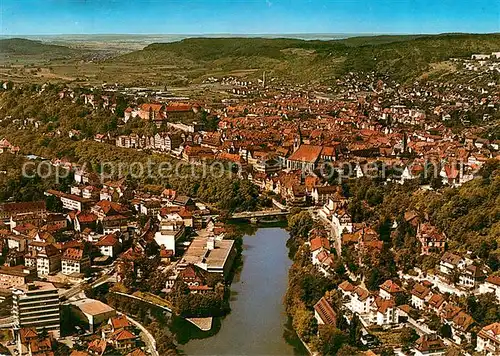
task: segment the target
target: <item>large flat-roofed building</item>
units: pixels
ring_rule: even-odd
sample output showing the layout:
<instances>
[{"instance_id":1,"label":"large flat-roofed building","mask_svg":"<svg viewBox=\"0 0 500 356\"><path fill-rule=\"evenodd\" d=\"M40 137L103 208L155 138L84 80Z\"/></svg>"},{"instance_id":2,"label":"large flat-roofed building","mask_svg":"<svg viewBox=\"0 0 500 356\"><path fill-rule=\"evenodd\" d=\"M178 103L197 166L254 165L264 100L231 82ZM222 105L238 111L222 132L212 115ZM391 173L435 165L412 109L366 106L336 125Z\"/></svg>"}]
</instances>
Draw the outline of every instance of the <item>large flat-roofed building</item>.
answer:
<instances>
[{"instance_id":1,"label":"large flat-roofed building","mask_svg":"<svg viewBox=\"0 0 500 356\"><path fill-rule=\"evenodd\" d=\"M43 329L52 333L57 339L60 335L60 301L57 288L51 283L36 281L35 282L16 287L12 292L13 298L13 312L14 322L16 329L23 328L34 328L39 331Z\"/></svg>"},{"instance_id":2,"label":"large flat-roofed building","mask_svg":"<svg viewBox=\"0 0 500 356\"><path fill-rule=\"evenodd\" d=\"M93 333L95 329L95 327L105 322L110 318L116 316L116 312L113 308L102 302L97 300L91 299L83 299L71 303L71 312L72 316L76 319L79 324Z\"/></svg>"},{"instance_id":3,"label":"large flat-roofed building","mask_svg":"<svg viewBox=\"0 0 500 356\"><path fill-rule=\"evenodd\" d=\"M213 237L196 237L192 242L186 251L183 257L178 264L178 269L181 270L188 266L189 264L193 264L208 272L222 274L225 278L229 273L236 254L233 240L217 240Z\"/></svg>"}]
</instances>

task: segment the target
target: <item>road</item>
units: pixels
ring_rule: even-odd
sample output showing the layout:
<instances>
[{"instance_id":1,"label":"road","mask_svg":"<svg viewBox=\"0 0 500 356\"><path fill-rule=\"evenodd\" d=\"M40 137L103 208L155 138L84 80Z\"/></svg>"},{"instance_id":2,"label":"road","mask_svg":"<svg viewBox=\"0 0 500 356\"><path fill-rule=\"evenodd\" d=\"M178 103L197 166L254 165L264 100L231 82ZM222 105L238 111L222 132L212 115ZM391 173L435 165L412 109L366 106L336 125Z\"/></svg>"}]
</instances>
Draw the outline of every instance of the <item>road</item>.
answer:
<instances>
[{"instance_id":1,"label":"road","mask_svg":"<svg viewBox=\"0 0 500 356\"><path fill-rule=\"evenodd\" d=\"M141 324L135 320L133 319L128 315L126 315L127 319L138 328L141 330L145 337L145 341L148 348L153 356L160 356L156 348L156 341L151 333ZM117 314L121 314L123 313L119 313Z\"/></svg>"},{"instance_id":2,"label":"road","mask_svg":"<svg viewBox=\"0 0 500 356\"><path fill-rule=\"evenodd\" d=\"M79 283L78 285L74 286L65 292L60 295L63 298L68 299L78 294L83 291L84 287L88 285L86 283ZM89 285L92 288L98 287L98 286L103 284L109 281L113 281L114 280L114 276L107 274L105 274L90 284Z\"/></svg>"}]
</instances>

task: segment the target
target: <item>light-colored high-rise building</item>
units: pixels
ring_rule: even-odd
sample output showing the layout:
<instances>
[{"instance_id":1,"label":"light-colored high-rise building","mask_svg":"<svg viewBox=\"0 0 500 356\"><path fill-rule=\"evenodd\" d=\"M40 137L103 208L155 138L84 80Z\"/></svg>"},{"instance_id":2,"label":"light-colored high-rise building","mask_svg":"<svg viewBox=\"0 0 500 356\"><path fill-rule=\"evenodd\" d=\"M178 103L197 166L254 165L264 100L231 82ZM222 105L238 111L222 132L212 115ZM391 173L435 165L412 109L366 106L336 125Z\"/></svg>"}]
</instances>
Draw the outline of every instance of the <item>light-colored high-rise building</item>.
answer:
<instances>
[{"instance_id":1,"label":"light-colored high-rise building","mask_svg":"<svg viewBox=\"0 0 500 356\"><path fill-rule=\"evenodd\" d=\"M60 300L57 288L51 283L37 281L32 283L26 284L16 287L13 291L13 313L15 329L26 328L35 328L38 332L45 330L52 333L55 338L60 337Z\"/></svg>"}]
</instances>

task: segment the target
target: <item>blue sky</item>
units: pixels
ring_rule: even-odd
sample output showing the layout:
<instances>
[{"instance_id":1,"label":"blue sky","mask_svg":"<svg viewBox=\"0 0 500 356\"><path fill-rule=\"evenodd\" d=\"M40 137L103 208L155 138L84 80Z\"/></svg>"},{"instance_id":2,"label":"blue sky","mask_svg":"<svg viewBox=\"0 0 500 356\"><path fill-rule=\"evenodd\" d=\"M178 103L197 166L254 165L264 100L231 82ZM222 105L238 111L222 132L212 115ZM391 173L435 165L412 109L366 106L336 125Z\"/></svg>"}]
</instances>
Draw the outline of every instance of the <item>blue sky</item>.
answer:
<instances>
[{"instance_id":1,"label":"blue sky","mask_svg":"<svg viewBox=\"0 0 500 356\"><path fill-rule=\"evenodd\" d=\"M79 34L131 33L144 34L286 34L309 33L388 33L500 32L500 1L494 0L295 0L136 0L0 0L0 35Z\"/></svg>"}]
</instances>

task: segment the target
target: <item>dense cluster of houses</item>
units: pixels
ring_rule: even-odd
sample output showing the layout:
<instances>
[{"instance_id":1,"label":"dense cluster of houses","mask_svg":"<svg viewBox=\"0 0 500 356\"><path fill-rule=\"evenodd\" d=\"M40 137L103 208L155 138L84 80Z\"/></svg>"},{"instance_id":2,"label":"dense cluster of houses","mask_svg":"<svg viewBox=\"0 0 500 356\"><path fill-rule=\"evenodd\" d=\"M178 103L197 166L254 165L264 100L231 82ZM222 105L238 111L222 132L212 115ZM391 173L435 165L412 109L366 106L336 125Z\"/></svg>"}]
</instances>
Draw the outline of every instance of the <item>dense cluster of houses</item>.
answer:
<instances>
[{"instance_id":1,"label":"dense cluster of houses","mask_svg":"<svg viewBox=\"0 0 500 356\"><path fill-rule=\"evenodd\" d=\"M315 316L319 324L337 325L340 313L349 320L356 314L365 328L380 327L389 330L407 325L425 335L416 342L413 351L418 355L444 355L450 343L458 345L475 344L477 351L491 355L498 354L500 350L500 336L498 323L480 327L466 309L455 304L450 296L462 297L490 293L498 299L491 303L500 303L500 278L492 274L488 267L481 261L468 255L460 255L447 251L447 236L417 212L411 210L404 213L404 220L413 227L416 234L415 239L420 243L420 254L425 255L432 254L441 256L434 273L428 272L417 276L400 274L403 278L399 281L387 280L379 286L379 291L370 291L361 283L363 279L347 270L350 280L345 280L337 287L342 295L342 306L340 311L325 295L314 307ZM306 244L311 254L311 263L326 276L333 274L336 263L341 262L333 250L339 250L347 247L354 248L359 258L356 262L361 266L366 265L367 257L378 254L382 251L383 243L375 229L365 223L353 223L348 211L348 200L343 195L341 189L333 189L322 207L316 211L325 228L316 228L311 231ZM434 315L442 325L449 327L450 333L447 340L443 340L427 323L430 318L424 316Z\"/></svg>"},{"instance_id":2,"label":"dense cluster of houses","mask_svg":"<svg viewBox=\"0 0 500 356\"><path fill-rule=\"evenodd\" d=\"M216 160L237 164L239 175L276 197L275 202L289 207L313 205L329 229L313 229L307 242L313 265L326 276L332 273L337 258L332 249L354 248L362 266L366 257L379 253L384 246L375 228L366 223L353 223L347 200L339 186L331 184L333 179L375 177L403 184L414 179L427 186L433 180L445 185L458 186L470 180L488 159L499 158L499 141L485 135L477 121L487 126L498 113L500 102L496 83L424 82L404 86L371 73L364 75L351 73L338 80L336 88L318 88L336 97L298 86L288 87L267 83L265 78L256 83L234 78L208 78L208 82L231 86L232 98L219 101L169 100L162 93L141 89L123 92L130 100L118 125L137 119L156 124L155 134L101 132L94 137L95 141L124 148L162 152L192 163ZM168 188L154 192L130 189L124 179L101 181L97 175L62 158L52 160L52 164L75 170L74 183L68 191L47 190L46 194L60 202L65 213L54 214L47 211L44 202L0 204L0 249L6 264L0 268L0 287L6 289L22 286L41 278L56 283L81 283L95 265L108 265L116 261L116 279L124 281L126 270L141 275L136 262L146 255L146 250L152 243L172 274L164 288L168 293L178 281L184 282L192 293L212 293L214 288L208 282L210 274L227 277L235 255L234 241L225 239L225 227L214 221L207 206ZM405 282L385 281L376 292L368 291L349 270L351 281L345 281L339 285L347 315L358 315L364 326L392 327L404 323L426 332L414 346L416 355L444 354L446 344L417 316L419 311L433 313L451 329L450 343L469 343L476 338L478 352L500 353L500 327L497 323L483 327L476 335L472 331L477 325L466 311L447 300L442 290L462 295L493 293L500 303L500 281L479 261L447 251L447 236L417 212L407 210L403 219L414 227L422 255L437 254L441 257L435 274L418 279L402 278ZM100 356L110 347L120 350L133 350L136 338L125 319L113 316L101 336L90 343L87 353ZM117 110L113 88L100 88L102 94L82 93L66 88L59 93L59 100L79 101L93 109ZM491 55L474 55L464 66L465 70L478 72L498 70L498 52ZM335 325L338 312L324 296L314 307L317 323ZM31 340L37 340L39 348L50 348L50 339L40 338L35 329L23 336L29 349ZM217 119L217 127L209 131L194 118L201 112ZM29 118L12 120L21 128L39 127L41 122ZM0 142L0 152L16 153L21 149L3 138ZM92 303L79 305L80 316L93 317ZM76 140L82 139L82 133L74 128L66 132L54 131ZM411 295L410 303L399 303L401 294ZM452 129L454 123L466 127L459 135ZM139 215L147 216L147 224L139 224ZM195 230L196 238L185 240Z\"/></svg>"},{"instance_id":3,"label":"dense cluster of houses","mask_svg":"<svg viewBox=\"0 0 500 356\"><path fill-rule=\"evenodd\" d=\"M225 226L213 219L209 209L203 204L173 190L160 187L155 192L130 189L124 179L99 182L94 173L81 168L75 172L74 181L68 193L49 189L44 193L60 202L61 214L48 211L45 201L0 203L0 255L5 264L0 267L0 283L1 297L10 299L17 289L29 291L34 283L50 285L51 291L60 289L61 296L78 294L80 286L89 281L94 281L107 276L120 283L130 276L130 270L136 276L141 276L141 265L137 263L153 253L161 260L161 269L170 276L162 291L168 293L178 281L184 282L192 293L215 293L212 275L222 280L229 275L236 253L236 248L233 240L225 239ZM102 337L89 343L87 353L91 355L101 355L111 348L125 355L127 350L134 351L134 355L141 355L142 350L135 351L138 337L126 327L117 328L111 318L111 327L102 330ZM87 298L70 302L80 310L76 315L88 321L81 327L88 328L109 307L96 303L89 303ZM37 321L31 340L26 344L25 349L34 348L31 341L36 341L38 347L52 348L51 338L40 338L40 328ZM22 328L15 330L16 338L22 337Z\"/></svg>"}]
</instances>

